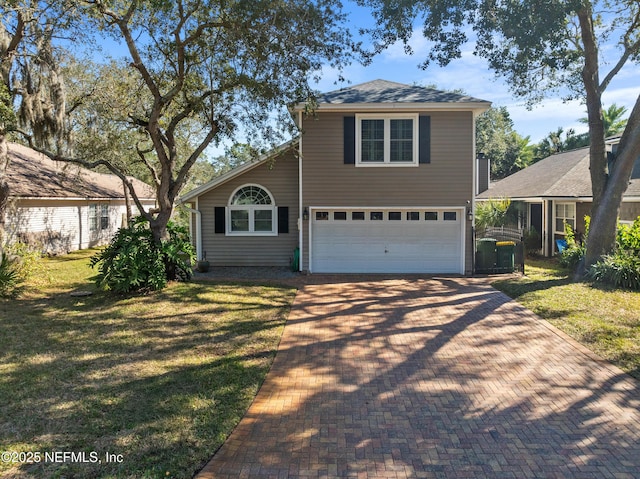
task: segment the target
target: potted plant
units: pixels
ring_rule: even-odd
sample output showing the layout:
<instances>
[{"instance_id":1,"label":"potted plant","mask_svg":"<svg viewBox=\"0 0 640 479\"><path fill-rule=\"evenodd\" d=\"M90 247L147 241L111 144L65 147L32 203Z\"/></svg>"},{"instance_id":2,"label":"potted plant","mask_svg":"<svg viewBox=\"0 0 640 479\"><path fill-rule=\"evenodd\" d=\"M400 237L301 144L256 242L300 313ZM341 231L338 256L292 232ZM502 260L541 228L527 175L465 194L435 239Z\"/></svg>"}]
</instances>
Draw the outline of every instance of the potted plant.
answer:
<instances>
[{"instance_id":1,"label":"potted plant","mask_svg":"<svg viewBox=\"0 0 640 479\"><path fill-rule=\"evenodd\" d=\"M203 259L198 261L197 260L196 267L197 271L202 273L210 271L209 270L210 264L208 260L206 258L206 250L203 255Z\"/></svg>"}]
</instances>

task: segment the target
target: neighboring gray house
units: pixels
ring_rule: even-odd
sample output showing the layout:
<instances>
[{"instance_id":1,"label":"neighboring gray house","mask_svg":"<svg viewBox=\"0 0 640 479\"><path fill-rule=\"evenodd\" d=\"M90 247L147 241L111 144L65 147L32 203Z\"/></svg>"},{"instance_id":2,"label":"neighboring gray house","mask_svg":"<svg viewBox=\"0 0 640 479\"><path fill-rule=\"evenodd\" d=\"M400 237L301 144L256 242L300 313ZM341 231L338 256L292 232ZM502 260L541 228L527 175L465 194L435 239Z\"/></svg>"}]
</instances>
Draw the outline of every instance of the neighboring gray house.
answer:
<instances>
[{"instance_id":1,"label":"neighboring gray house","mask_svg":"<svg viewBox=\"0 0 640 479\"><path fill-rule=\"evenodd\" d=\"M527 229L534 228L541 236L540 250L546 256L550 256L557 252L556 240L564 238L564 222L569 223L581 235L585 230L584 216L591 214L592 194L589 167L589 148L587 147L553 155L492 184L490 188L477 196L477 201L485 201L492 198L509 198L513 202L524 202L526 212L522 226ZM636 163L629 186L623 198L619 218L622 222L633 222L640 214L640 158ZM614 152L619 138L607 139L607 147L610 152Z\"/></svg>"},{"instance_id":2,"label":"neighboring gray house","mask_svg":"<svg viewBox=\"0 0 640 479\"><path fill-rule=\"evenodd\" d=\"M302 133L300 137L271 154L244 165L188 193L180 200L192 209L192 233L200 258L205 252L212 265L260 265L287 266L293 260L300 270L315 273L443 273L463 274L472 272L472 209L477 186L475 151L475 117L490 107L489 102L461 95L380 80L321 94L315 114L305 115L304 105L295 106L292 113Z\"/></svg>"},{"instance_id":3,"label":"neighboring gray house","mask_svg":"<svg viewBox=\"0 0 640 479\"><path fill-rule=\"evenodd\" d=\"M8 151L10 163L7 173L10 190L10 202L6 217L6 230L9 241L21 241L41 249L44 253L55 254L106 244L126 220L126 206L122 181L114 175L98 173L66 163L56 162L30 148L14 143L9 143ZM155 206L155 194L150 186L136 179L132 179L136 191L144 206ZM132 202L133 215L139 212Z\"/></svg>"}]
</instances>

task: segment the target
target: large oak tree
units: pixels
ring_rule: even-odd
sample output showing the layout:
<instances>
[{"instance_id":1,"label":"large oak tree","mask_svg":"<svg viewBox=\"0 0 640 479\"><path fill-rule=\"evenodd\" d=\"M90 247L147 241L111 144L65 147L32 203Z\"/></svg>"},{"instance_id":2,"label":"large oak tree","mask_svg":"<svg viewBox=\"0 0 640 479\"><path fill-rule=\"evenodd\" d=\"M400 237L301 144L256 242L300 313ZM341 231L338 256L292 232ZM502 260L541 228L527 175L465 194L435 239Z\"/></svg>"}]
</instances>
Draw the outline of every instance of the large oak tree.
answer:
<instances>
[{"instance_id":1,"label":"large oak tree","mask_svg":"<svg viewBox=\"0 0 640 479\"><path fill-rule=\"evenodd\" d=\"M111 76L110 82L87 82L88 94L98 95L111 100L91 103L100 105L99 118L94 118L93 125L109 123L109 130L96 131L96 135L121 139L126 137L128 144L134 143L133 154L144 167L156 191L157 207L151 211L143 209L127 175L129 166L113 159L122 155L95 155L100 149L74 148L72 144L41 145L29 134L32 147L53 158L93 168L101 166L122 178L142 213L147 219L157 241L167 238L167 226L176 200L192 167L209 146L233 137L240 128L249 137L263 136L275 141L279 127L295 128L285 106L312 98L311 80L327 65L339 69L352 59L351 37L338 0L79 0L71 3L79 25L99 43L101 38L108 38L122 48L122 54L114 57L126 57L127 73L113 76L113 69L103 68L100 72ZM87 122L87 110L79 108L85 117L78 123L67 121L71 129ZM99 49L92 61L101 62ZM119 143L99 147L121 148ZM127 135L118 134L119 128L128 130Z\"/></svg>"},{"instance_id":2,"label":"large oak tree","mask_svg":"<svg viewBox=\"0 0 640 479\"><path fill-rule=\"evenodd\" d=\"M422 65L425 69L432 61L444 66L461 55L461 48L471 40L475 41L475 54L486 59L495 73L507 80L515 94L533 103L550 94L559 94L567 98L579 98L586 103L590 138L590 170L593 194L592 218L585 263L591 265L614 247L618 213L623 195L628 185L634 162L640 155L640 96L636 101L621 139L615 160L609 167L605 147L605 132L603 122L602 96L614 78L627 63L640 61L640 3L635 0L408 0L401 2L393 0L358 0L358 4L371 6L377 22L376 28L367 30L374 42L375 53L398 41L402 41L410 53L410 41L418 17L423 21L422 32L432 45Z\"/></svg>"}]
</instances>

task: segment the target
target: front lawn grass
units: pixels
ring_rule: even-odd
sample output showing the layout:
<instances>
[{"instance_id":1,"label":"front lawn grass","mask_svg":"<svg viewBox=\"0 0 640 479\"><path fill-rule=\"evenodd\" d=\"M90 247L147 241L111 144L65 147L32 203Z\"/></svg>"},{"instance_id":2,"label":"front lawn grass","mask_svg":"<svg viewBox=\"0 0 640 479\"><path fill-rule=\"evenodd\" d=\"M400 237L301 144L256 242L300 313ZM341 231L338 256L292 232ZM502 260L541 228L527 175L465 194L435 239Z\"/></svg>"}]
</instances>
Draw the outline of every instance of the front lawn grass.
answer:
<instances>
[{"instance_id":1,"label":"front lawn grass","mask_svg":"<svg viewBox=\"0 0 640 479\"><path fill-rule=\"evenodd\" d=\"M24 464L0 461L0 478L189 478L205 464L243 416L270 368L296 289L280 286L203 283L175 283L162 291L139 297L114 297L96 290L89 279L94 273L87 264L92 251L44 260L44 267L18 300L0 300L0 451L36 453L63 452L85 453L86 463L78 463L78 457L63 462ZM92 296L70 296L71 291L92 291Z\"/></svg>"},{"instance_id":2,"label":"front lawn grass","mask_svg":"<svg viewBox=\"0 0 640 479\"><path fill-rule=\"evenodd\" d=\"M526 260L526 276L511 278L494 282L494 286L519 302L602 357L608 360L633 376L640 379L640 292L621 290L587 282L575 282L571 280L571 273L559 267L555 260L543 259Z\"/></svg>"}]
</instances>

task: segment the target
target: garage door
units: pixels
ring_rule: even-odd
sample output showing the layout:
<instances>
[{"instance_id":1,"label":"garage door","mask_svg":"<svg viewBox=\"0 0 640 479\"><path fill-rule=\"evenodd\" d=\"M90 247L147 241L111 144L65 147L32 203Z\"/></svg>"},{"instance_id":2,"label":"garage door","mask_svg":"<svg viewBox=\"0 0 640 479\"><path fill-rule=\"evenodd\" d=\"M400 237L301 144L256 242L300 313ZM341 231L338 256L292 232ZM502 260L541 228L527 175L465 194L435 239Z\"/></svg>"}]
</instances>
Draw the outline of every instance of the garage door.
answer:
<instances>
[{"instance_id":1,"label":"garage door","mask_svg":"<svg viewBox=\"0 0 640 479\"><path fill-rule=\"evenodd\" d=\"M344 208L340 209L311 209L311 273L464 273L463 254L463 209L367 209Z\"/></svg>"}]
</instances>

